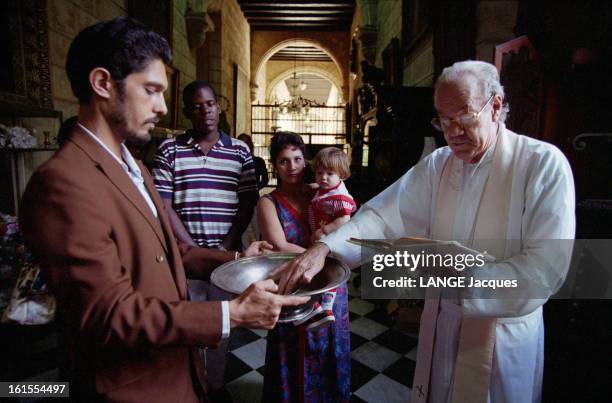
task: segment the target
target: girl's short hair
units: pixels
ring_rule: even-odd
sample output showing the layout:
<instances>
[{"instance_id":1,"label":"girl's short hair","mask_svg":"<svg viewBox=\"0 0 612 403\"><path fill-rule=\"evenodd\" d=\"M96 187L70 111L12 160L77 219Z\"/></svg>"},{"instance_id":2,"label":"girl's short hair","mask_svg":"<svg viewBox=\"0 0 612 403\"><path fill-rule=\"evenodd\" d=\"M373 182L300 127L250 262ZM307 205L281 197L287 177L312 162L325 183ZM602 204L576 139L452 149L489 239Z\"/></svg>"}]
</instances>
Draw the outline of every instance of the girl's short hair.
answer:
<instances>
[{"instance_id":1,"label":"girl's short hair","mask_svg":"<svg viewBox=\"0 0 612 403\"><path fill-rule=\"evenodd\" d=\"M326 147L319 151L311 162L312 167L315 173L320 169L327 169L335 172L344 180L348 178L351 174L350 167L350 161L348 155L338 148L334 147Z\"/></svg>"},{"instance_id":2,"label":"girl's short hair","mask_svg":"<svg viewBox=\"0 0 612 403\"><path fill-rule=\"evenodd\" d=\"M291 132L285 131L287 132L277 132L272 138L270 147L271 161L273 165L276 165L276 161L279 154L287 147L292 146L297 148L301 150L303 156L305 157L305 145L302 138L298 134Z\"/></svg>"}]
</instances>

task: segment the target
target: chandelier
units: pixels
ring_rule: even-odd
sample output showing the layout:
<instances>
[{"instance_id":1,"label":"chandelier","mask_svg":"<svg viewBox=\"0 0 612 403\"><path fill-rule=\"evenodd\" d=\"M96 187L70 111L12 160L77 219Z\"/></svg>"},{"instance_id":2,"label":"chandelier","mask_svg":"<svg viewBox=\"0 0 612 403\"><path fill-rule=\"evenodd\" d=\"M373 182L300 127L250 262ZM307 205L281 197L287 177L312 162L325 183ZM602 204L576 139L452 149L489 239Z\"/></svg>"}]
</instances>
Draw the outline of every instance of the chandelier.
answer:
<instances>
[{"instance_id":1,"label":"chandelier","mask_svg":"<svg viewBox=\"0 0 612 403\"><path fill-rule=\"evenodd\" d=\"M299 85L296 72L294 70L292 77L292 82L290 91L291 99L282 102L277 105L279 112L283 114L287 114L296 115L306 120L311 107L319 107L325 105L312 100L302 97L300 91L306 88L306 84L302 81Z\"/></svg>"}]
</instances>

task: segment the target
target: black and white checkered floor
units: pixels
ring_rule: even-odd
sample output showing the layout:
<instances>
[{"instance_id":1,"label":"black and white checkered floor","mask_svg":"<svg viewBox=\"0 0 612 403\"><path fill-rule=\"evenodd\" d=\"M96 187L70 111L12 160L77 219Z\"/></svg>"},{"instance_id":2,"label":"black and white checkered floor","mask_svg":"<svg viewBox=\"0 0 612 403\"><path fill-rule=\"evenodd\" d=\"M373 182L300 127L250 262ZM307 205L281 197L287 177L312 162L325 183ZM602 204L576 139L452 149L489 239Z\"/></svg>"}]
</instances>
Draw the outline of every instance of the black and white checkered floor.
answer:
<instances>
[{"instance_id":1,"label":"black and white checkered floor","mask_svg":"<svg viewBox=\"0 0 612 403\"><path fill-rule=\"evenodd\" d=\"M358 293L349 281L349 303L352 359L351 378L352 402L364 402L405 403L409 401L415 367L417 334L401 332L393 328L393 320L385 313L385 308L357 297ZM230 342L227 366L225 377L227 390L236 403L259 401L263 385L263 372L266 344L266 331L243 329L234 329Z\"/></svg>"},{"instance_id":2,"label":"black and white checkered floor","mask_svg":"<svg viewBox=\"0 0 612 403\"><path fill-rule=\"evenodd\" d=\"M378 306L371 302L358 298L358 293L349 281L349 303L352 358L351 378L352 402L362 402L391 403L396 402L407 403L410 398L410 390L415 369L417 334L401 332L393 328L393 320L388 316L384 305ZM226 388L235 403L247 402L252 403L260 400L263 384L263 368L265 360L266 331L238 328L232 330L225 376ZM6 369L14 379L33 381L57 381L59 376L57 368L58 358L55 343L56 337L54 332L35 343L25 346L19 346L19 338L11 339L13 350L23 351L27 348L30 352L39 350L44 353L35 365L26 360L14 359L22 368ZM23 399L22 402L30 402L36 399Z\"/></svg>"}]
</instances>

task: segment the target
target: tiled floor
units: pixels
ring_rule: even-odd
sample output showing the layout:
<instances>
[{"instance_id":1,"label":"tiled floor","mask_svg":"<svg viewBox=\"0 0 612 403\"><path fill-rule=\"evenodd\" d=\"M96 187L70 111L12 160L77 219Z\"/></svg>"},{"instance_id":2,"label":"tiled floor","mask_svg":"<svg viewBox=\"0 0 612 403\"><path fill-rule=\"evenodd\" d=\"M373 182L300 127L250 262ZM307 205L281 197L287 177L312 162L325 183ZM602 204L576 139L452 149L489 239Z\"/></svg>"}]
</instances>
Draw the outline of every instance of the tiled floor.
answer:
<instances>
[{"instance_id":1,"label":"tiled floor","mask_svg":"<svg viewBox=\"0 0 612 403\"><path fill-rule=\"evenodd\" d=\"M349 299L352 359L351 389L353 393L352 402L374 402L378 403L409 402L412 380L414 375L417 343L416 335L403 333L393 328L393 323L382 307L377 307L374 303L359 299L356 291L349 282ZM232 336L226 372L226 387L235 403L259 401L263 384L263 368L265 360L265 332L246 329L235 329Z\"/></svg>"},{"instance_id":2,"label":"tiled floor","mask_svg":"<svg viewBox=\"0 0 612 403\"><path fill-rule=\"evenodd\" d=\"M352 280L349 284L349 302L352 358L351 377L351 389L353 393L351 402L374 402L378 403L409 402L416 357L416 334L401 332L393 328L394 322L386 313L384 307L358 298L358 291L354 289ZM239 328L233 330L230 341L227 366L225 376L227 390L235 403L252 403L260 400L263 383L263 368L265 363L266 331ZM35 380L56 381L58 377L55 360L47 366L31 373L43 372L33 377L24 376L25 380Z\"/></svg>"}]
</instances>

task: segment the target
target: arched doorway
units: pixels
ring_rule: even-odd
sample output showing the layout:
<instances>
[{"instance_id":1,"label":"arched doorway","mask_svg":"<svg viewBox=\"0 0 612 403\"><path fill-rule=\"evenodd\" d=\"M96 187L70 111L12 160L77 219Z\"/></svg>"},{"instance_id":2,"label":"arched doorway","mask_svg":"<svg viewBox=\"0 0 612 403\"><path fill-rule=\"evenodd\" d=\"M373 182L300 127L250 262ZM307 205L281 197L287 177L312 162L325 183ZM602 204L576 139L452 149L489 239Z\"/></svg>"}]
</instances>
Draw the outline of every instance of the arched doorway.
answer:
<instances>
[{"instance_id":1,"label":"arched doorway","mask_svg":"<svg viewBox=\"0 0 612 403\"><path fill-rule=\"evenodd\" d=\"M255 145L255 154L267 161L269 171L273 171L269 158L269 146L271 137L278 131L291 131L301 135L307 147L307 158L311 158L321 148L331 145L346 149L346 112L342 90L343 81L336 63L325 50L312 43L305 41L290 41L269 56L267 61L259 70L259 90L256 103L252 105L252 118L251 131Z\"/></svg>"}]
</instances>

